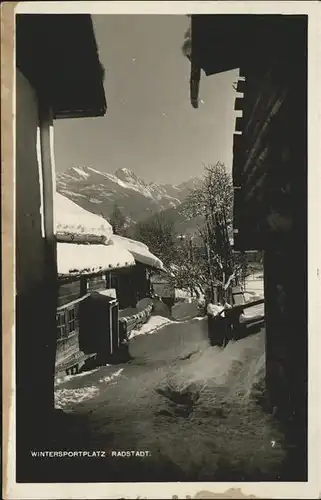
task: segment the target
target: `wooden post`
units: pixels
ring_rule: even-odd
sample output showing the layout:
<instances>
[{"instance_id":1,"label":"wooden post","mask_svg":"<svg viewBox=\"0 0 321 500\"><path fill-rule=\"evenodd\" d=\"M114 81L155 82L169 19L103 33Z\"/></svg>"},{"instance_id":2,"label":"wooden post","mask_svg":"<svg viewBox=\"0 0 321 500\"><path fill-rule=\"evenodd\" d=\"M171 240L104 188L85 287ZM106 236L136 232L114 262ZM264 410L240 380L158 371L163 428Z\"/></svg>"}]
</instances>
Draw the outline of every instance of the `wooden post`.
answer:
<instances>
[{"instance_id":1,"label":"wooden post","mask_svg":"<svg viewBox=\"0 0 321 500\"><path fill-rule=\"evenodd\" d=\"M88 282L86 276L81 276L80 281L80 296L82 296L86 295L88 288Z\"/></svg>"},{"instance_id":2,"label":"wooden post","mask_svg":"<svg viewBox=\"0 0 321 500\"><path fill-rule=\"evenodd\" d=\"M41 163L42 189L43 216L44 238L46 266L45 271L44 296L44 311L46 311L45 319L43 323L46 325L48 339L43 359L44 363L43 376L48 378L48 397L53 410L54 404L54 370L56 350L56 316L58 288L57 257L57 250L55 234L55 197L56 189L53 128L53 114L51 109L44 99L39 101L39 116Z\"/></svg>"},{"instance_id":3,"label":"wooden post","mask_svg":"<svg viewBox=\"0 0 321 500\"><path fill-rule=\"evenodd\" d=\"M208 220L206 219L207 238L206 245L207 257L209 274L210 278L211 301L214 302L215 300L214 281L211 259L210 250L210 232Z\"/></svg>"}]
</instances>

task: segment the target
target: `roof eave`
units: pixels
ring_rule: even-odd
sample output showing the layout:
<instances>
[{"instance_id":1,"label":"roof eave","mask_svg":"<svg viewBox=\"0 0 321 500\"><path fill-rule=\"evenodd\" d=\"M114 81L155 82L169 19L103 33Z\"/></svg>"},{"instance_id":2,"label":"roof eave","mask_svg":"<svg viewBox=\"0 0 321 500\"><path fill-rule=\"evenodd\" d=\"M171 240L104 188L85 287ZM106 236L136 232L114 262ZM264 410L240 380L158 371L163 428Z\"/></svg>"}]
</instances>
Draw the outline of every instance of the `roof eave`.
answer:
<instances>
[{"instance_id":1,"label":"roof eave","mask_svg":"<svg viewBox=\"0 0 321 500\"><path fill-rule=\"evenodd\" d=\"M18 14L16 18L16 65L36 90L40 98L51 106L55 119L105 116L107 106L103 81L105 70L100 60L91 16L86 14L61 14L57 15L39 14Z\"/></svg>"},{"instance_id":2,"label":"roof eave","mask_svg":"<svg viewBox=\"0 0 321 500\"><path fill-rule=\"evenodd\" d=\"M54 118L57 119L65 119L80 118L84 118L103 117L106 113L107 109L107 105L105 104L104 108L98 109L85 109L77 110L73 109L69 110L54 110Z\"/></svg>"},{"instance_id":3,"label":"roof eave","mask_svg":"<svg viewBox=\"0 0 321 500\"><path fill-rule=\"evenodd\" d=\"M80 271L78 272L65 274L63 273L58 273L58 280L60 283L67 282L71 282L76 281L82 278L90 279L90 278L103 275L109 272L119 270L135 267L135 263L129 263L128 265L124 266L112 266L107 268L103 268L97 271L93 272Z\"/></svg>"}]
</instances>

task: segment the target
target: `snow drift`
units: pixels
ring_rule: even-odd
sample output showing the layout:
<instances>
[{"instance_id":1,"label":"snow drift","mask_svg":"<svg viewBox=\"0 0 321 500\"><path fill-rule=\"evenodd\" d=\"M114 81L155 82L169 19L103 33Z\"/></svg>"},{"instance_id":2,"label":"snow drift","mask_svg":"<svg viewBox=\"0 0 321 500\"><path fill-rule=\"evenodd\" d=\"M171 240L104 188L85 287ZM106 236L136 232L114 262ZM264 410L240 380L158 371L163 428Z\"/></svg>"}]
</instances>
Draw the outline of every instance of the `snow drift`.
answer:
<instances>
[{"instance_id":1,"label":"snow drift","mask_svg":"<svg viewBox=\"0 0 321 500\"><path fill-rule=\"evenodd\" d=\"M182 356L183 362L176 362L158 383L156 391L162 396L162 404L158 401L158 410L155 414L152 430L141 437L140 445L145 449L156 450L160 461L164 459L169 460L192 480L210 481L214 478L220 480L219 474L224 474L224 469L228 470L231 480L245 480L255 473L257 478L272 477L284 459L283 436L275 425L270 422L269 418L256 403L254 395L259 384L263 385L265 370L264 336L256 335L237 342L231 341L224 350L217 347L204 347L199 350L200 344L195 341L195 353L190 341L191 355ZM276 443L272 449L271 445L272 441Z\"/></svg>"},{"instance_id":2,"label":"snow drift","mask_svg":"<svg viewBox=\"0 0 321 500\"><path fill-rule=\"evenodd\" d=\"M269 417L256 402L254 396L257 384L264 379L265 360L264 349L265 344L264 331L236 342L232 341L224 349L209 346L207 335L207 320L191 320L180 323L154 317L154 335L138 335L128 344L132 360L123 367L122 377L111 378L117 367L105 367L85 378L90 395L80 403L71 403L73 394L61 391L62 389L75 390L83 387L83 379L75 379L58 387L59 403L65 398L66 408L81 411L90 421L93 437L100 447L113 447L117 449L141 449L150 451L151 457L148 461L148 472L142 468L142 476L147 473L152 480L159 478L165 465L174 471L172 481L220 481L269 480L275 480L281 463L284 459L283 436ZM100 381L106 378L111 382L104 386ZM123 471L124 478L129 473L126 467Z\"/></svg>"},{"instance_id":3,"label":"snow drift","mask_svg":"<svg viewBox=\"0 0 321 500\"><path fill-rule=\"evenodd\" d=\"M166 325L173 323L173 321L166 317L157 315L153 315L155 316L151 316L147 323L144 324L141 328L132 330L131 335L131 340L135 337L142 335L148 335L156 333L159 329Z\"/></svg>"}]
</instances>

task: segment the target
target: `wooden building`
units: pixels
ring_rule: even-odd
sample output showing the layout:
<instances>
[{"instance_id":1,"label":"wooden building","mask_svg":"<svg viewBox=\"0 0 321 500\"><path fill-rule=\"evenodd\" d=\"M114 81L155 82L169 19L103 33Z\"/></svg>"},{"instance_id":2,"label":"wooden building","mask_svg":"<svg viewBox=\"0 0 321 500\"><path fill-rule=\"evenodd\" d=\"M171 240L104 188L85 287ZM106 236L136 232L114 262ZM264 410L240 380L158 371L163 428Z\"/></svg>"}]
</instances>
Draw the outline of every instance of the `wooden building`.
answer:
<instances>
[{"instance_id":1,"label":"wooden building","mask_svg":"<svg viewBox=\"0 0 321 500\"><path fill-rule=\"evenodd\" d=\"M15 184L16 188L16 321L15 325L16 345L17 480L26 474L25 463L20 461L24 449L27 456L38 441L44 443L54 412L54 380L56 341L57 279L57 246L55 236L54 209L55 176L53 131L55 119L103 116L106 111L106 102L103 84L103 70L99 58L90 15L47 15L18 14L16 18L16 156Z\"/></svg>"},{"instance_id":2,"label":"wooden building","mask_svg":"<svg viewBox=\"0 0 321 500\"><path fill-rule=\"evenodd\" d=\"M153 308L150 291L149 269L163 267L160 260L150 252L147 246L137 241L114 235L110 224L103 218L87 211L61 194L56 193L56 229L57 251L58 285L56 374L77 372L90 357L101 363L112 361L117 355L123 343L127 341L132 329L147 321Z\"/></svg>"},{"instance_id":3,"label":"wooden building","mask_svg":"<svg viewBox=\"0 0 321 500\"><path fill-rule=\"evenodd\" d=\"M113 235L112 240L116 243L127 249L132 255L135 260L135 266L125 270L116 277L113 271L109 277L111 285L115 281L120 308L119 313L119 319L120 335L123 340L128 340L132 330L147 321L152 313L153 307L151 277L153 273L164 269L164 265L158 257L151 253L147 245L138 241L117 235Z\"/></svg>"},{"instance_id":4,"label":"wooden building","mask_svg":"<svg viewBox=\"0 0 321 500\"><path fill-rule=\"evenodd\" d=\"M192 105L197 108L201 90L200 77L202 72L208 75L239 68L239 78L236 90L235 109L242 111L242 116L236 118L233 153L234 215L234 244L236 250L259 250L264 252L264 265L266 325L266 378L270 399L278 414L293 423L293 436L300 450L301 469L297 472L296 480L306 478L307 378L307 346L308 342L307 321L307 16L293 15L193 15L191 22L191 47L188 55L191 61L191 77L190 88Z\"/></svg>"},{"instance_id":5,"label":"wooden building","mask_svg":"<svg viewBox=\"0 0 321 500\"><path fill-rule=\"evenodd\" d=\"M131 269L124 279L126 283L133 283L132 289L135 295L134 298L135 304L139 300L144 298L150 295L151 288L150 281L152 270L163 270L164 266L162 262L158 257L151 253L147 245L139 241L117 235L113 235L112 240L125 248L132 254L135 260L136 264L135 268ZM125 308L127 307L124 303Z\"/></svg>"},{"instance_id":6,"label":"wooden building","mask_svg":"<svg viewBox=\"0 0 321 500\"><path fill-rule=\"evenodd\" d=\"M77 372L84 364L88 358L95 357L106 359L114 355L120 346L118 322L118 314L119 304L116 289L111 289L108 277L110 272L118 273L135 265L134 259L128 251L120 246L111 243L101 244L62 243L58 242L57 257L58 265L58 298L57 319L57 342L55 368L56 374L63 372Z\"/></svg>"}]
</instances>

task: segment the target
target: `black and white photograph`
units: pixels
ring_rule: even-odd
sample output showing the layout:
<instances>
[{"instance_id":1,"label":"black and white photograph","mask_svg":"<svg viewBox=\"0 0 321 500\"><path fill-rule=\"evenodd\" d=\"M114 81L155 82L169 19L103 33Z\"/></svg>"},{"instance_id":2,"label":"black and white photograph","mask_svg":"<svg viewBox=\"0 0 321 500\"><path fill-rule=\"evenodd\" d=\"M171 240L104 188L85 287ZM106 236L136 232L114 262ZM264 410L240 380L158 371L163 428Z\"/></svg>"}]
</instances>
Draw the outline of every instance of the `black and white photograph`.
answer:
<instances>
[{"instance_id":1,"label":"black and white photograph","mask_svg":"<svg viewBox=\"0 0 321 500\"><path fill-rule=\"evenodd\" d=\"M307 13L222 13L214 9L197 13L187 7L179 13L99 13L95 12L17 13L15 17L15 474L16 483L232 483L304 483L308 481L309 384L308 339L308 17Z\"/></svg>"}]
</instances>

